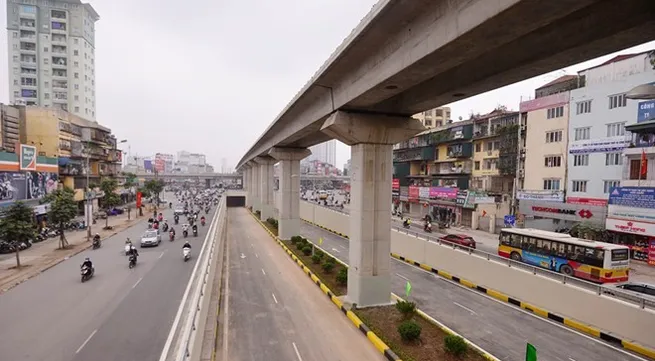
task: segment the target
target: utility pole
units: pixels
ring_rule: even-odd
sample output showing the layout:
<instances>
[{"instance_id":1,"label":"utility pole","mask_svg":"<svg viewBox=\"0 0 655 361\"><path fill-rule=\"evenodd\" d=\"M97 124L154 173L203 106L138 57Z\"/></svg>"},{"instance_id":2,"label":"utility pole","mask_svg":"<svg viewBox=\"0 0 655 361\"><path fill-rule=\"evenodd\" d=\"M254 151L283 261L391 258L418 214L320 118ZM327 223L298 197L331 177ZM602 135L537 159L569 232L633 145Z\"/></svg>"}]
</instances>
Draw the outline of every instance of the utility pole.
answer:
<instances>
[{"instance_id":1,"label":"utility pole","mask_svg":"<svg viewBox=\"0 0 655 361\"><path fill-rule=\"evenodd\" d=\"M92 204L90 198L91 194L91 190L89 185L90 181L90 171L91 173L90 164L90 152L88 148L85 153L86 153L86 202L85 206L87 217L87 241L91 241L91 235L92 231L91 229L92 221L93 217L90 205Z\"/></svg>"}]
</instances>

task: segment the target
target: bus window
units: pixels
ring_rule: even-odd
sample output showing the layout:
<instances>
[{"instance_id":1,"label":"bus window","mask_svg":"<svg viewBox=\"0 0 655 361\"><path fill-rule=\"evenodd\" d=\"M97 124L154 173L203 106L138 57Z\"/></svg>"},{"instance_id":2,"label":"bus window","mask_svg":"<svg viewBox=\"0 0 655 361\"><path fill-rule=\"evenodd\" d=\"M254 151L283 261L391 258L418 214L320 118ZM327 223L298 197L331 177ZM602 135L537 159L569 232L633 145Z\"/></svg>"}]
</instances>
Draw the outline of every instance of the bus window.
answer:
<instances>
[{"instance_id":1,"label":"bus window","mask_svg":"<svg viewBox=\"0 0 655 361\"><path fill-rule=\"evenodd\" d=\"M555 254L559 257L563 257L563 258L567 257L566 246L566 244L557 242L553 242L553 249Z\"/></svg>"},{"instance_id":2,"label":"bus window","mask_svg":"<svg viewBox=\"0 0 655 361\"><path fill-rule=\"evenodd\" d=\"M546 240L538 239L537 242L537 252L543 254L550 254L551 252L551 242L550 240Z\"/></svg>"},{"instance_id":3,"label":"bus window","mask_svg":"<svg viewBox=\"0 0 655 361\"><path fill-rule=\"evenodd\" d=\"M521 248L521 240L523 236L514 234L515 235L511 235L510 241L510 245L513 247L517 248Z\"/></svg>"},{"instance_id":4,"label":"bus window","mask_svg":"<svg viewBox=\"0 0 655 361\"><path fill-rule=\"evenodd\" d=\"M500 243L503 245L507 246L511 246L511 240L513 236L512 234L506 233L501 233L499 237Z\"/></svg>"}]
</instances>

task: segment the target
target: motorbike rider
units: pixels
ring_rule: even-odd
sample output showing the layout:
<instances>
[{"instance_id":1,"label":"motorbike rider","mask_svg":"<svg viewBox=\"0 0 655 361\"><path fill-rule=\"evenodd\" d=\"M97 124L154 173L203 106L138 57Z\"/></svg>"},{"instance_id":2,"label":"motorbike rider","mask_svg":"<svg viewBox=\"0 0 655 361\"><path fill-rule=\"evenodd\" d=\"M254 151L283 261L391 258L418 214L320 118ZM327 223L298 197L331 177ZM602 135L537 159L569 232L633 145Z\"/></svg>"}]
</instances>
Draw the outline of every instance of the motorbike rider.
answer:
<instances>
[{"instance_id":1,"label":"motorbike rider","mask_svg":"<svg viewBox=\"0 0 655 361\"><path fill-rule=\"evenodd\" d=\"M411 223L411 220L408 218L410 217L406 218L405 219L403 222L403 226L405 227L409 227Z\"/></svg>"},{"instance_id":2,"label":"motorbike rider","mask_svg":"<svg viewBox=\"0 0 655 361\"><path fill-rule=\"evenodd\" d=\"M190 242L187 240L186 240L182 247L184 250L184 248L188 248L190 249L192 248Z\"/></svg>"},{"instance_id":3,"label":"motorbike rider","mask_svg":"<svg viewBox=\"0 0 655 361\"><path fill-rule=\"evenodd\" d=\"M81 265L81 268L87 267L88 269L92 270L94 269L92 261L87 256Z\"/></svg>"},{"instance_id":4,"label":"motorbike rider","mask_svg":"<svg viewBox=\"0 0 655 361\"><path fill-rule=\"evenodd\" d=\"M206 219L205 218L203 215L201 218L201 223L204 224Z\"/></svg>"},{"instance_id":5,"label":"motorbike rider","mask_svg":"<svg viewBox=\"0 0 655 361\"><path fill-rule=\"evenodd\" d=\"M100 241L100 236L97 232L94 236L93 241L95 243L99 243Z\"/></svg>"},{"instance_id":6,"label":"motorbike rider","mask_svg":"<svg viewBox=\"0 0 655 361\"><path fill-rule=\"evenodd\" d=\"M194 234L197 234L198 231L197 224L194 224L192 227L192 232L193 230Z\"/></svg>"}]
</instances>

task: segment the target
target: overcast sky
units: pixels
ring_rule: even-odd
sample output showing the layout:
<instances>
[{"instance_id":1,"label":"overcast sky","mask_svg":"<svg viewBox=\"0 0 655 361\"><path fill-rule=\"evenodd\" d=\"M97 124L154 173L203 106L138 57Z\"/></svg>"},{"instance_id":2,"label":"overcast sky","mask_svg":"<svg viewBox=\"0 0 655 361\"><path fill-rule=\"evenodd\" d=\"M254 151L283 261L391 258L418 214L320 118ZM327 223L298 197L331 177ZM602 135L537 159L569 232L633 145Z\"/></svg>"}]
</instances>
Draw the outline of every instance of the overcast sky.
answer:
<instances>
[{"instance_id":1,"label":"overcast sky","mask_svg":"<svg viewBox=\"0 0 655 361\"><path fill-rule=\"evenodd\" d=\"M103 125L110 127L118 139L127 139L132 155L150 155L157 152L172 153L182 150L204 153L216 169L220 170L222 158L226 158L229 166L234 166L245 152L371 8L377 0L198 0L191 2L152 0L90 0L101 18L96 25L96 68L97 120ZM545 75L451 104L453 119L466 118L471 111L485 114L500 103L516 110L521 97L531 97L535 88L565 73L561 71ZM0 39L0 102L8 103L6 13L6 0L0 6L3 33ZM348 146L339 143L337 150L337 166L341 167L350 156ZM565 69L569 74L605 60L608 56ZM655 41L636 48L641 51L655 48Z\"/></svg>"}]
</instances>

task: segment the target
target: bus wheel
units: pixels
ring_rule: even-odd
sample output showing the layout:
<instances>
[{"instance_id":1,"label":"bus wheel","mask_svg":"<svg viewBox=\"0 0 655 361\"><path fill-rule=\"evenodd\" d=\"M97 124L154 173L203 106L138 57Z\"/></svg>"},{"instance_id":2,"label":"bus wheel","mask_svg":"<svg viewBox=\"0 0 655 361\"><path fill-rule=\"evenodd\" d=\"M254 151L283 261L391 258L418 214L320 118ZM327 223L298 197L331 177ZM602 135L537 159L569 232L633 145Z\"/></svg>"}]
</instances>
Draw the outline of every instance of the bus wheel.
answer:
<instances>
[{"instance_id":1,"label":"bus wheel","mask_svg":"<svg viewBox=\"0 0 655 361\"><path fill-rule=\"evenodd\" d=\"M562 265L560 268L560 272L568 276L573 276L573 269L568 265Z\"/></svg>"},{"instance_id":2,"label":"bus wheel","mask_svg":"<svg viewBox=\"0 0 655 361\"><path fill-rule=\"evenodd\" d=\"M517 252L512 252L510 256L511 259L517 261L522 261L522 259L521 255Z\"/></svg>"}]
</instances>

